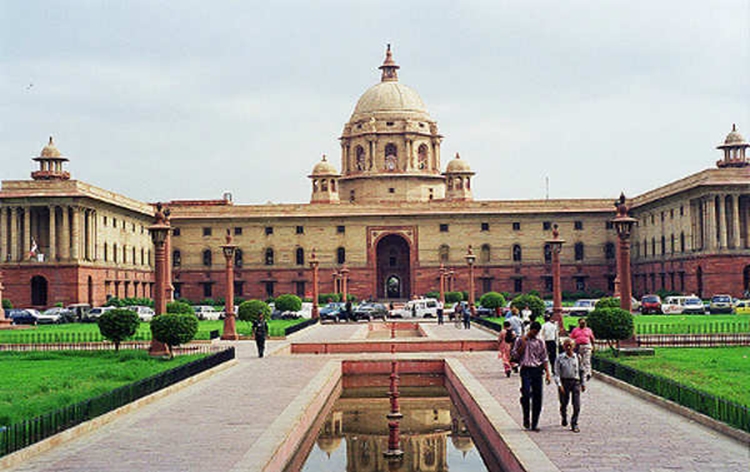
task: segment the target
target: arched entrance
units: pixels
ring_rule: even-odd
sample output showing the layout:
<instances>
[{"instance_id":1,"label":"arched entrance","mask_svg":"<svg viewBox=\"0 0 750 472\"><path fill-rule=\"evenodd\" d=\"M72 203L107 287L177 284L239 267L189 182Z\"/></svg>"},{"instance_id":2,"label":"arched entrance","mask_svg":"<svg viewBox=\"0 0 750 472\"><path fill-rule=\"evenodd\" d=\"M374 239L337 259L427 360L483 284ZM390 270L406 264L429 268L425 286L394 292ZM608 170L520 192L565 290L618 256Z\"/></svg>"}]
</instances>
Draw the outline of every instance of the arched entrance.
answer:
<instances>
[{"instance_id":1,"label":"arched entrance","mask_svg":"<svg viewBox=\"0 0 750 472\"><path fill-rule=\"evenodd\" d=\"M750 265L749 265L744 268L743 275L743 297L747 297L750 292Z\"/></svg>"},{"instance_id":2,"label":"arched entrance","mask_svg":"<svg viewBox=\"0 0 750 472\"><path fill-rule=\"evenodd\" d=\"M411 293L410 272L410 248L408 242L400 235L392 234L382 238L377 244L376 250L377 258L377 298L398 299L409 298Z\"/></svg>"},{"instance_id":3,"label":"arched entrance","mask_svg":"<svg viewBox=\"0 0 750 472\"><path fill-rule=\"evenodd\" d=\"M46 278L39 276L34 276L31 280L31 304L34 306L46 306L47 304L48 284Z\"/></svg>"}]
</instances>

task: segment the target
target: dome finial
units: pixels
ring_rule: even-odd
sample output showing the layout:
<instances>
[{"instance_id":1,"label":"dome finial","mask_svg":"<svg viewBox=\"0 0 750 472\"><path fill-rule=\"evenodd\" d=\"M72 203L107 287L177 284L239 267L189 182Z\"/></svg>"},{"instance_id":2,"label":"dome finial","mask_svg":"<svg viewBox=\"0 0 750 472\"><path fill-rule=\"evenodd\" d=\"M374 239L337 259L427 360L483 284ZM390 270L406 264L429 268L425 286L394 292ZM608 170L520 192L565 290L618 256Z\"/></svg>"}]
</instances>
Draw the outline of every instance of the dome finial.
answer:
<instances>
[{"instance_id":1,"label":"dome finial","mask_svg":"<svg viewBox=\"0 0 750 472\"><path fill-rule=\"evenodd\" d=\"M460 159L460 154L457 152L456 151L455 159Z\"/></svg>"},{"instance_id":2,"label":"dome finial","mask_svg":"<svg viewBox=\"0 0 750 472\"><path fill-rule=\"evenodd\" d=\"M381 82L390 81L398 81L397 71L400 67L395 62L392 55L390 42L388 45L387 43L386 57L383 63L379 68L382 72L381 77Z\"/></svg>"},{"instance_id":3,"label":"dome finial","mask_svg":"<svg viewBox=\"0 0 750 472\"><path fill-rule=\"evenodd\" d=\"M736 131L736 125L734 122L733 125L732 131Z\"/></svg>"},{"instance_id":4,"label":"dome finial","mask_svg":"<svg viewBox=\"0 0 750 472\"><path fill-rule=\"evenodd\" d=\"M327 161L327 157L326 154L323 154L322 157L322 162L326 162Z\"/></svg>"},{"instance_id":5,"label":"dome finial","mask_svg":"<svg viewBox=\"0 0 750 472\"><path fill-rule=\"evenodd\" d=\"M48 145L50 146L54 146L53 138L51 135L49 138L49 141Z\"/></svg>"}]
</instances>

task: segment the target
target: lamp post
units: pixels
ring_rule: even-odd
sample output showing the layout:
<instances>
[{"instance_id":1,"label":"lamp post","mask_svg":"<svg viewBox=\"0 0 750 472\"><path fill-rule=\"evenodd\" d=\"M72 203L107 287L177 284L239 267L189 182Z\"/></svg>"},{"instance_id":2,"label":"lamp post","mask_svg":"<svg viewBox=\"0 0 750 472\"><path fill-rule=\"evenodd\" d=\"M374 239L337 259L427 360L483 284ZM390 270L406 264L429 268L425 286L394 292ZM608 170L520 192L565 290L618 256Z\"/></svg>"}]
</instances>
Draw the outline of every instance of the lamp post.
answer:
<instances>
[{"instance_id":1,"label":"lamp post","mask_svg":"<svg viewBox=\"0 0 750 472\"><path fill-rule=\"evenodd\" d=\"M224 330L221 339L226 340L237 340L239 337L236 331L236 316L234 308L234 259L237 247L236 245L232 243L232 237L229 227L226 232L226 244L221 246L226 262L226 282L225 305Z\"/></svg>"},{"instance_id":2,"label":"lamp post","mask_svg":"<svg viewBox=\"0 0 750 472\"><path fill-rule=\"evenodd\" d=\"M315 248L313 248L311 255L309 259L309 264L312 271L312 318L316 320L319 316L318 297L319 297L318 276L319 261L317 257Z\"/></svg>"},{"instance_id":3,"label":"lamp post","mask_svg":"<svg viewBox=\"0 0 750 472\"><path fill-rule=\"evenodd\" d=\"M561 277L560 268L560 254L565 241L559 237L558 225L554 223L552 233L552 238L545 241L550 247L552 255L552 268L553 290L553 319L557 324L560 332L564 332L564 327L562 317Z\"/></svg>"},{"instance_id":4,"label":"lamp post","mask_svg":"<svg viewBox=\"0 0 750 472\"><path fill-rule=\"evenodd\" d=\"M167 279L166 256L165 245L170 229L168 218L168 212L162 210L162 206L159 202L155 216L155 223L148 228L154 245L155 279L155 291L154 295L155 317L166 313L166 301L167 295L166 291ZM169 355L169 349L165 344L153 338L148 352L152 356L165 356Z\"/></svg>"},{"instance_id":5,"label":"lamp post","mask_svg":"<svg viewBox=\"0 0 750 472\"><path fill-rule=\"evenodd\" d=\"M5 317L5 311L2 306L3 293L4 289L3 280L3 274L0 270L0 326L6 326L11 324L11 320Z\"/></svg>"},{"instance_id":6,"label":"lamp post","mask_svg":"<svg viewBox=\"0 0 750 472\"><path fill-rule=\"evenodd\" d=\"M617 215L612 221L618 236L619 242L619 257L617 261L619 282L620 282L620 307L628 312L632 312L632 287L630 261L630 238L634 224L637 220L628 215L628 209L625 196L621 193L620 199L614 203L617 211Z\"/></svg>"},{"instance_id":7,"label":"lamp post","mask_svg":"<svg viewBox=\"0 0 750 472\"><path fill-rule=\"evenodd\" d=\"M470 306L475 303L474 282L474 272L473 270L476 257L473 253L472 247L470 244L467 249L467 253L464 257L469 267L469 286L468 301Z\"/></svg>"},{"instance_id":8,"label":"lamp post","mask_svg":"<svg viewBox=\"0 0 750 472\"><path fill-rule=\"evenodd\" d=\"M346 303L348 300L348 279L349 269L344 265L339 271L341 279L342 302Z\"/></svg>"},{"instance_id":9,"label":"lamp post","mask_svg":"<svg viewBox=\"0 0 750 472\"><path fill-rule=\"evenodd\" d=\"M445 268L443 263L441 262L438 272L439 272L439 281L440 301L443 306L445 305L445 288L446 274L447 270Z\"/></svg>"}]
</instances>

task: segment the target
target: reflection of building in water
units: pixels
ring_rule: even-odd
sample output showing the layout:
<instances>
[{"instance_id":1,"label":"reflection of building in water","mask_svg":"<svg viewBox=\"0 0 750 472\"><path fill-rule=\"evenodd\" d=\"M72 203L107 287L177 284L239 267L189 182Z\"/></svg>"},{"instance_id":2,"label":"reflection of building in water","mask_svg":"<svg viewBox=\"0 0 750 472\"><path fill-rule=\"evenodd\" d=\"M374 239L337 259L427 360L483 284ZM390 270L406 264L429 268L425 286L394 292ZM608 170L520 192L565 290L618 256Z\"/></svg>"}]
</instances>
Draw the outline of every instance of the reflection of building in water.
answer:
<instances>
[{"instance_id":1,"label":"reflection of building in water","mask_svg":"<svg viewBox=\"0 0 750 472\"><path fill-rule=\"evenodd\" d=\"M462 436L464 432L468 435L463 421L459 419L448 397L433 397L429 398L400 398L401 412L405 415L400 422L401 434L401 449L405 452L400 468L394 469L383 456L383 452L388 449L388 421L385 416L389 409L388 399L339 399L323 425L318 440L318 446L330 456L341 444L341 439L345 440L347 451L347 472L380 472L396 470L400 472L435 472L448 471L446 456L448 436L456 436L454 429L461 432L458 450L468 450L464 440L471 442L470 438Z\"/></svg>"},{"instance_id":2,"label":"reflection of building in water","mask_svg":"<svg viewBox=\"0 0 750 472\"><path fill-rule=\"evenodd\" d=\"M460 416L455 408L452 408L451 415L451 441L454 448L462 453L464 457L474 446L474 444L467 426L463 417Z\"/></svg>"}]
</instances>

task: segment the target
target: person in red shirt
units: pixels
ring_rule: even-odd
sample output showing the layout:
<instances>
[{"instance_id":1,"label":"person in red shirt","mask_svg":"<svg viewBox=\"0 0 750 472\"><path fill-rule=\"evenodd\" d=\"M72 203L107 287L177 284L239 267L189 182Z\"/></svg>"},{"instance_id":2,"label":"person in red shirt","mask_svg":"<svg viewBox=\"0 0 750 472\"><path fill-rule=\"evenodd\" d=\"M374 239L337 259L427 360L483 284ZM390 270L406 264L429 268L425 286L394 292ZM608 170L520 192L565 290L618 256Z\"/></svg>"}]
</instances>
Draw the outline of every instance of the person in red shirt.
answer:
<instances>
[{"instance_id":1,"label":"person in red shirt","mask_svg":"<svg viewBox=\"0 0 750 472\"><path fill-rule=\"evenodd\" d=\"M593 331L588 327L585 318L581 318L579 321L578 326L571 331L570 336L576 344L576 350L581 357L582 363L586 376L586 380L589 380L591 376L591 356L593 349L595 339Z\"/></svg>"}]
</instances>

